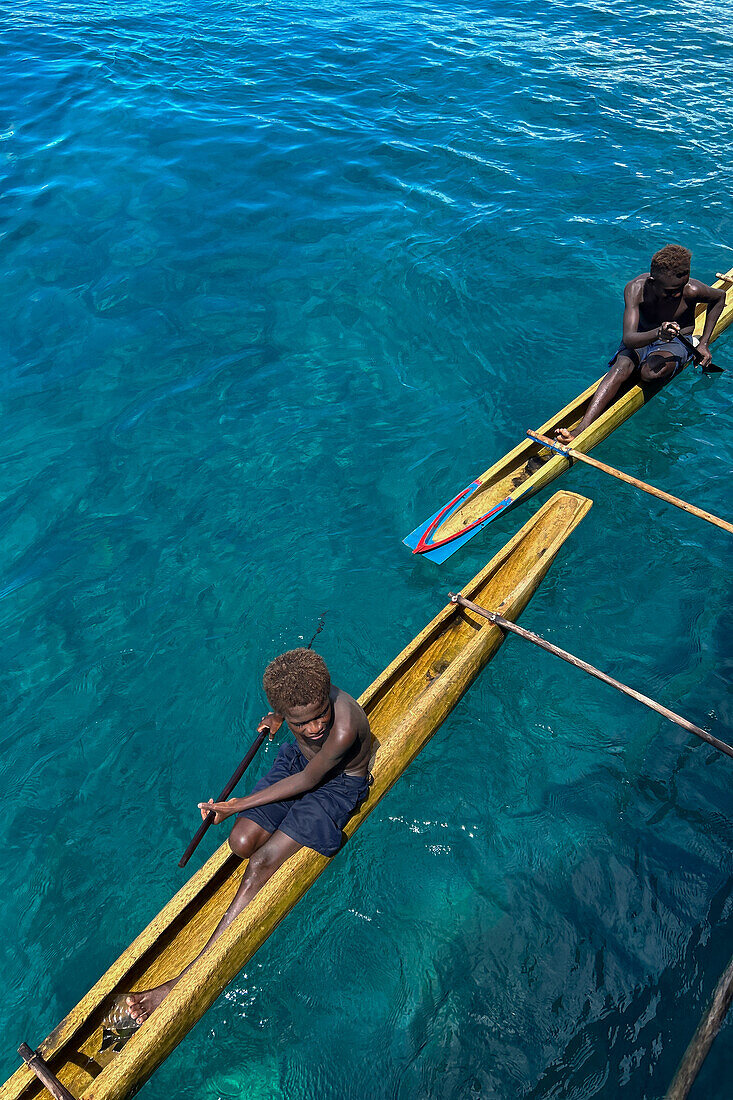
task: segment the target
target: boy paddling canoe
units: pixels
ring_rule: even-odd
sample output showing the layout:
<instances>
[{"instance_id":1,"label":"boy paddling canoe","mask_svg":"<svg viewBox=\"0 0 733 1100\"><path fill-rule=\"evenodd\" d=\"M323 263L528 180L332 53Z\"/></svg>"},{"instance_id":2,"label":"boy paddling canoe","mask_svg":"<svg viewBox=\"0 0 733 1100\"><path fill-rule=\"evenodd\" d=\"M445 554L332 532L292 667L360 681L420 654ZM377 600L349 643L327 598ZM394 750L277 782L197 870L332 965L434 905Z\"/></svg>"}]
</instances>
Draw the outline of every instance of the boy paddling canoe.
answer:
<instances>
[{"instance_id":1,"label":"boy paddling canoe","mask_svg":"<svg viewBox=\"0 0 733 1100\"><path fill-rule=\"evenodd\" d=\"M368 795L372 737L367 716L356 700L333 684L323 658L311 650L300 648L283 653L267 666L262 682L272 712L262 718L257 730L269 729L270 740L286 721L296 740L282 745L272 768L255 786L250 795L218 803L211 800L198 804L203 818L214 809L216 824L237 814L228 842L233 854L249 861L235 898L202 951L206 952L284 862L304 846L332 857L342 844L342 828ZM126 999L129 1014L136 1025L142 1024L172 989L193 962L180 975L153 989L129 994Z\"/></svg>"},{"instance_id":2,"label":"boy paddling canoe","mask_svg":"<svg viewBox=\"0 0 733 1100\"><path fill-rule=\"evenodd\" d=\"M691 252L680 245L667 245L652 257L650 271L634 278L625 286L622 342L610 362L608 372L599 384L584 416L575 431L560 427L555 434L559 442L567 446L612 403L621 385L638 369L641 381L666 383L690 361L690 352L679 339L680 334L691 338L695 325L695 308L702 303L706 308L704 328L697 346L703 368L712 361L708 343L725 305L725 292L690 278Z\"/></svg>"}]
</instances>

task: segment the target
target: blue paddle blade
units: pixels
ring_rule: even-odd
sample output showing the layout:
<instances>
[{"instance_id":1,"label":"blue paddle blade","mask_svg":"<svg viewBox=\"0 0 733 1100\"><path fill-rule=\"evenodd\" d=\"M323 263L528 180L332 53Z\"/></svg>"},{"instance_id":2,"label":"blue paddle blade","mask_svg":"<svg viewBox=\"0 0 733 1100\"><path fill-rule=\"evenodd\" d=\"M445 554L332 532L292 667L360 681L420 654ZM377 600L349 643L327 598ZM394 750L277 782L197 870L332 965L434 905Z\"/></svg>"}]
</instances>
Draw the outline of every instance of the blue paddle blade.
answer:
<instances>
[{"instance_id":1,"label":"blue paddle blade","mask_svg":"<svg viewBox=\"0 0 733 1100\"><path fill-rule=\"evenodd\" d=\"M473 537L514 502L513 498L508 497L495 506L482 518L446 541L441 540L440 528L470 494L481 485L481 481L474 481L449 502L444 505L429 518L410 533L403 541L413 552L437 564L442 564ZM426 539L425 537L434 526L434 532Z\"/></svg>"},{"instance_id":2,"label":"blue paddle blade","mask_svg":"<svg viewBox=\"0 0 733 1100\"><path fill-rule=\"evenodd\" d=\"M449 502L443 505L427 520L419 526L404 539L403 543L415 551L426 533L439 519L444 522L449 518L466 498L481 484L480 480L475 480L467 486Z\"/></svg>"}]
</instances>

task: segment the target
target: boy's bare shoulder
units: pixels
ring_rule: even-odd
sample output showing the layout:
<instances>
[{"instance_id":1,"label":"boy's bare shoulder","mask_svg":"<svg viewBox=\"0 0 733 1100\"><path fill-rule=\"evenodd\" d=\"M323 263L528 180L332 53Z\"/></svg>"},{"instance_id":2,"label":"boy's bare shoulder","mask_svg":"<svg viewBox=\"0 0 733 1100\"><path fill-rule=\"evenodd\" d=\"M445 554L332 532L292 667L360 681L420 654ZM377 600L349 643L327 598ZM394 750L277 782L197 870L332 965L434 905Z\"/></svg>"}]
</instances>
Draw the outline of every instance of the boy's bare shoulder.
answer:
<instances>
[{"instance_id":1,"label":"boy's bare shoulder","mask_svg":"<svg viewBox=\"0 0 733 1100\"><path fill-rule=\"evenodd\" d=\"M336 688L337 695L334 701L334 720L342 729L361 734L364 730L369 728L366 714L356 699L341 689Z\"/></svg>"},{"instance_id":2,"label":"boy's bare shoulder","mask_svg":"<svg viewBox=\"0 0 733 1100\"><path fill-rule=\"evenodd\" d=\"M650 273L646 272L636 276L627 283L624 289L624 294L627 300L639 302L642 300L645 284L650 277Z\"/></svg>"},{"instance_id":3,"label":"boy's bare shoulder","mask_svg":"<svg viewBox=\"0 0 733 1100\"><path fill-rule=\"evenodd\" d=\"M701 302L706 302L712 299L717 299L722 296L723 292L704 283L699 280L694 279L690 279L685 288L685 298L694 303Z\"/></svg>"}]
</instances>

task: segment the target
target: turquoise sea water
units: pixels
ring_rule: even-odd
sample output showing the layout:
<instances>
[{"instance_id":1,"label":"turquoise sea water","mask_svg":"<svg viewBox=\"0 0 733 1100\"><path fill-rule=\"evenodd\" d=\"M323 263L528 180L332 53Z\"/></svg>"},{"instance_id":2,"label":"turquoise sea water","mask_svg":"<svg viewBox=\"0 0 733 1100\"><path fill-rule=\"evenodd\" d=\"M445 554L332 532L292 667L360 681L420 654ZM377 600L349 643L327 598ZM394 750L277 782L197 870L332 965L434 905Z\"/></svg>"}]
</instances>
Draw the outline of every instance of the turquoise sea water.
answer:
<instances>
[{"instance_id":1,"label":"turquoise sea water","mask_svg":"<svg viewBox=\"0 0 733 1100\"><path fill-rule=\"evenodd\" d=\"M357 695L558 486L492 525L440 571L400 545L406 533L598 375L619 334L622 284L670 239L690 246L699 278L733 266L731 199L733 7L680 3L320 3L52 3L0 2L0 148L2 271L0 282L0 627L2 639L2 1073L14 1070L18 1042L39 1043L185 879L175 864L197 822L196 801L217 793L243 753L262 710L261 669L276 652L308 640L327 610L318 645L338 684ZM660 1097L732 950L731 763L621 696L512 639L364 828L142 1092L155 1098L523 1098ZM582 468L559 483L595 500L522 621L724 737L729 736L730 557L726 534ZM727 514L733 424L731 382L686 374L599 449L599 456L717 513ZM730 1095L733 1026L727 1023L692 1095L720 1100ZM732 343L721 340L715 358L730 364ZM224 835L208 837L197 865ZM271 764L268 746L252 779Z\"/></svg>"}]
</instances>

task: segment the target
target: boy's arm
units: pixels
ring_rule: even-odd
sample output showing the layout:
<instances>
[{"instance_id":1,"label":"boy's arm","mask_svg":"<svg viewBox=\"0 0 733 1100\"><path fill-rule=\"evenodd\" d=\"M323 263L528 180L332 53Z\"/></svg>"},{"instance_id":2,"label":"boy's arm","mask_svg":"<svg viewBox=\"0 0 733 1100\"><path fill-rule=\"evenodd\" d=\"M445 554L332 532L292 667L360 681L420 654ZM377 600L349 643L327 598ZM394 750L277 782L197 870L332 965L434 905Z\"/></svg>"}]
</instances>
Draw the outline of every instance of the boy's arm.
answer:
<instances>
[{"instance_id":1,"label":"boy's arm","mask_svg":"<svg viewBox=\"0 0 733 1100\"><path fill-rule=\"evenodd\" d=\"M336 767L356 741L357 733L352 729L342 729L334 726L321 749L302 771L278 781L260 791L242 798L233 798L221 803L210 802L198 804L203 813L214 809L216 815L215 822L247 809L285 799L293 798L314 788Z\"/></svg>"},{"instance_id":2,"label":"boy's arm","mask_svg":"<svg viewBox=\"0 0 733 1100\"><path fill-rule=\"evenodd\" d=\"M635 349L647 346L660 338L662 326L649 331L637 331L639 322L639 307L641 300L643 285L638 279L634 279L625 287L624 294L625 307L623 317L623 333L622 337L624 345L628 348Z\"/></svg>"},{"instance_id":3,"label":"boy's arm","mask_svg":"<svg viewBox=\"0 0 733 1100\"><path fill-rule=\"evenodd\" d=\"M698 350L702 355L701 366L706 366L712 358L708 345L716 324L723 312L726 300L726 292L722 289L710 287L695 280L691 282L696 304L703 302L706 306L706 310L704 328L697 346Z\"/></svg>"}]
</instances>

